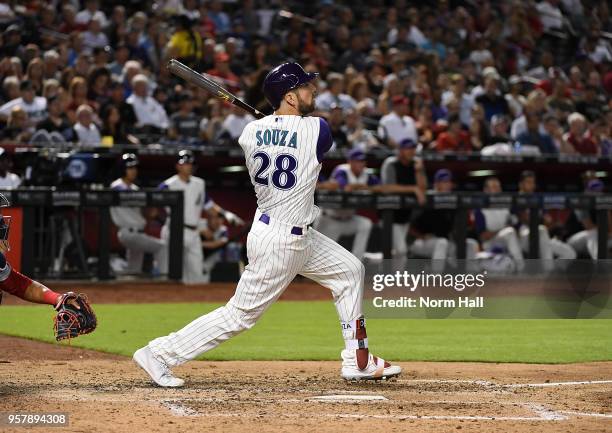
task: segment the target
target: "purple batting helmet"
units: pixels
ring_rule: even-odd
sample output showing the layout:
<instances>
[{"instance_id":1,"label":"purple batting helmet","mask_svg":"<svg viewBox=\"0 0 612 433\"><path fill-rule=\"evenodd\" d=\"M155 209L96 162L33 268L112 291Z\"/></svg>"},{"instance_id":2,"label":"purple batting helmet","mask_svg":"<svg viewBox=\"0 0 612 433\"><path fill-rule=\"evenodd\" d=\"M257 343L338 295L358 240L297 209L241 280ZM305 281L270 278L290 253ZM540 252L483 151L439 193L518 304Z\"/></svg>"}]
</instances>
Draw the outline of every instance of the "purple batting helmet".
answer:
<instances>
[{"instance_id":1,"label":"purple batting helmet","mask_svg":"<svg viewBox=\"0 0 612 433\"><path fill-rule=\"evenodd\" d=\"M318 77L319 73L308 73L297 63L292 62L282 64L276 67L269 72L264 80L263 89L264 94L267 100L275 110L279 108L282 99L287 92L309 82Z\"/></svg>"}]
</instances>

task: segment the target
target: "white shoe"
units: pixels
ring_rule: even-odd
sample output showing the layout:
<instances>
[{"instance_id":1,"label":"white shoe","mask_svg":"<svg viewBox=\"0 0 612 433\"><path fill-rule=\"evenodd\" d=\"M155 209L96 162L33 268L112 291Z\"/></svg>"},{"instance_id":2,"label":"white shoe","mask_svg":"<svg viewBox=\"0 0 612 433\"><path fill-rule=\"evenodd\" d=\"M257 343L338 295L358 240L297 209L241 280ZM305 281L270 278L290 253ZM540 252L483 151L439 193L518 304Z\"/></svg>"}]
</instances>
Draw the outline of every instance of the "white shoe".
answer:
<instances>
[{"instance_id":1,"label":"white shoe","mask_svg":"<svg viewBox=\"0 0 612 433\"><path fill-rule=\"evenodd\" d=\"M185 381L174 376L168 367L163 363L155 358L149 347L145 346L134 353L133 358L134 362L148 374L154 382L163 387L182 387Z\"/></svg>"},{"instance_id":2,"label":"white shoe","mask_svg":"<svg viewBox=\"0 0 612 433\"><path fill-rule=\"evenodd\" d=\"M360 370L357 364L356 350L350 350L344 349L341 354L343 360L342 365L342 377L346 380L385 380L400 375L402 370L400 366L392 365L380 358L373 356L370 352L367 367Z\"/></svg>"}]
</instances>

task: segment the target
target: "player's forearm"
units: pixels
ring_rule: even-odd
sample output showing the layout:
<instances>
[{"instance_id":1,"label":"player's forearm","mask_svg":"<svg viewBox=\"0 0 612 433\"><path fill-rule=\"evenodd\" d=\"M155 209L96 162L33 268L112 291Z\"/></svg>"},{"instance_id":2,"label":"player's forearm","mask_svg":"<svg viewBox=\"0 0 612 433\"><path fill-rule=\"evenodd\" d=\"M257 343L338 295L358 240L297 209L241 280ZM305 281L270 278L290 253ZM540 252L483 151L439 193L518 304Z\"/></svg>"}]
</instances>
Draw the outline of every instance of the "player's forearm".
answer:
<instances>
[{"instance_id":1,"label":"player's forearm","mask_svg":"<svg viewBox=\"0 0 612 433\"><path fill-rule=\"evenodd\" d=\"M57 302L59 297L61 296L42 284L36 281L32 281L30 285L26 289L24 294L23 299L34 303L46 304L55 305Z\"/></svg>"}]
</instances>

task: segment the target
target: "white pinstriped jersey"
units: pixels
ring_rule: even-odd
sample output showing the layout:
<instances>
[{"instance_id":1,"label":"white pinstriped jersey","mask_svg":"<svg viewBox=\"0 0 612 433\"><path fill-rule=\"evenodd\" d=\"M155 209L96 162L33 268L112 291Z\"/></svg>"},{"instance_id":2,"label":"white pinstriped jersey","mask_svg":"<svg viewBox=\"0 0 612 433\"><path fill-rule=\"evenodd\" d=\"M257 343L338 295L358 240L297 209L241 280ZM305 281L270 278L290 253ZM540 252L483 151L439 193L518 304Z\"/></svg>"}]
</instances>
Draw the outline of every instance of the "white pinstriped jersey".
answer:
<instances>
[{"instance_id":1,"label":"white pinstriped jersey","mask_svg":"<svg viewBox=\"0 0 612 433\"><path fill-rule=\"evenodd\" d=\"M201 213L202 209L210 209L215 203L207 196L205 182L201 177L191 176L188 182L184 182L178 175L174 175L166 180L160 185L160 189L164 189L184 191L184 225L197 226L201 217Z\"/></svg>"},{"instance_id":2,"label":"white pinstriped jersey","mask_svg":"<svg viewBox=\"0 0 612 433\"><path fill-rule=\"evenodd\" d=\"M293 115L271 115L249 123L243 131L239 139L239 143L244 151L246 163L255 190L259 210L274 219L293 225L304 226L312 223L318 215L319 209L314 203L314 192L321 167L320 160L322 156L320 142L321 125L327 126L324 120L317 117L305 117ZM325 132L329 137L329 128ZM325 152L330 146L325 146Z\"/></svg>"}]
</instances>

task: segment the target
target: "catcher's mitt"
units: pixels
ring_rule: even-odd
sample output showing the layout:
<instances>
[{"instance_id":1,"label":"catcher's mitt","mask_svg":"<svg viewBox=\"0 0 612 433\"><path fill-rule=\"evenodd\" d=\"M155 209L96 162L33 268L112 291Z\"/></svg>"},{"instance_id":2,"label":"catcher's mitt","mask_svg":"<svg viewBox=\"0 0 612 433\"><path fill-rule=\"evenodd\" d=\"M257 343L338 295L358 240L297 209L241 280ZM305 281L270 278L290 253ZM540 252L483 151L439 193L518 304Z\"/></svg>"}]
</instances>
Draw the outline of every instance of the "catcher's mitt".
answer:
<instances>
[{"instance_id":1,"label":"catcher's mitt","mask_svg":"<svg viewBox=\"0 0 612 433\"><path fill-rule=\"evenodd\" d=\"M94 331L97 325L97 319L85 295L69 292L62 295L55 307L58 312L54 320L54 331L57 341L73 338Z\"/></svg>"}]
</instances>

